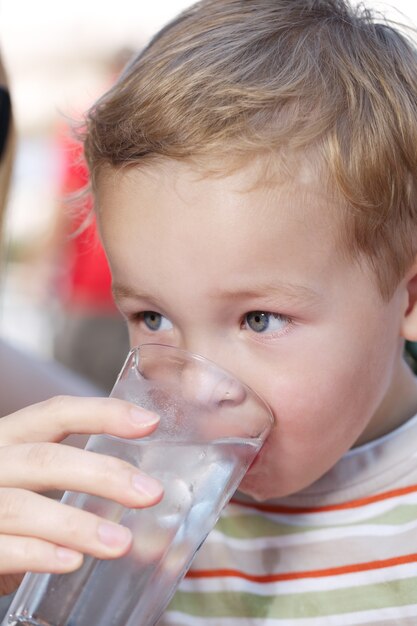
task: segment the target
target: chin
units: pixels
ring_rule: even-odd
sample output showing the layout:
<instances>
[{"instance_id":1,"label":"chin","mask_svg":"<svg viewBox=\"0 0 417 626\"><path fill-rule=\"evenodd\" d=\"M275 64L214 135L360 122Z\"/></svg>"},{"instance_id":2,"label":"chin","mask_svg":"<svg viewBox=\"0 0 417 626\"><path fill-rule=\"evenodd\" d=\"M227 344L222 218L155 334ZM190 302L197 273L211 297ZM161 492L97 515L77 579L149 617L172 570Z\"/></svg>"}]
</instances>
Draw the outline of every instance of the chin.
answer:
<instances>
[{"instance_id":1,"label":"chin","mask_svg":"<svg viewBox=\"0 0 417 626\"><path fill-rule=\"evenodd\" d=\"M274 472L268 462L269 456L266 449L268 442L255 458L243 478L238 488L239 492L248 496L260 502L271 499L282 497L289 494L283 491L282 484L278 477L279 474L278 467Z\"/></svg>"},{"instance_id":2,"label":"chin","mask_svg":"<svg viewBox=\"0 0 417 626\"><path fill-rule=\"evenodd\" d=\"M255 461L244 476L238 488L239 492L246 495L259 502L270 500L282 499L300 491L310 485L314 481L297 476L283 476L278 467L274 469L263 463L261 458L259 462Z\"/></svg>"},{"instance_id":3,"label":"chin","mask_svg":"<svg viewBox=\"0 0 417 626\"><path fill-rule=\"evenodd\" d=\"M238 488L239 492L244 494L259 502L262 502L271 499L282 497L287 494L283 493L278 484L257 472L252 472L249 470L242 480Z\"/></svg>"},{"instance_id":4,"label":"chin","mask_svg":"<svg viewBox=\"0 0 417 626\"><path fill-rule=\"evenodd\" d=\"M243 494L249 497L253 500L259 503L274 501L283 497L289 494L281 494L274 490L261 490L256 487L252 489L241 484L238 489L239 493Z\"/></svg>"}]
</instances>

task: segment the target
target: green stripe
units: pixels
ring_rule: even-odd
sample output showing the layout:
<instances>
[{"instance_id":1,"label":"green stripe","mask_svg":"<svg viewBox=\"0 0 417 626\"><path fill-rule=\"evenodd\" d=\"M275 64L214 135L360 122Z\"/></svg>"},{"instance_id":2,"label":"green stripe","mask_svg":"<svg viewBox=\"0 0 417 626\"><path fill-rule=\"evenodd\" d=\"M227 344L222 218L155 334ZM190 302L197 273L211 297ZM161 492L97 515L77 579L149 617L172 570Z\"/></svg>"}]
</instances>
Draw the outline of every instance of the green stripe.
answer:
<instances>
[{"instance_id":1,"label":"green stripe","mask_svg":"<svg viewBox=\"0 0 417 626\"><path fill-rule=\"evenodd\" d=\"M363 520L347 523L342 522L338 525L334 523L327 525L326 524L316 525L309 524L303 525L293 525L274 520L274 519L262 516L247 515L226 517L221 518L216 526L216 530L229 537L240 539L247 539L271 536L283 536L321 530L334 529L340 527L344 528L367 524L384 525L401 525L417 520L417 505L402 505L376 516Z\"/></svg>"},{"instance_id":2,"label":"green stripe","mask_svg":"<svg viewBox=\"0 0 417 626\"><path fill-rule=\"evenodd\" d=\"M177 591L167 610L180 611L192 616L217 618L226 617L292 619L335 615L354 612L412 605L416 604L417 590L417 578L406 579L372 585L364 585L334 590L267 596L261 596L250 593L228 592L189 592Z\"/></svg>"}]
</instances>

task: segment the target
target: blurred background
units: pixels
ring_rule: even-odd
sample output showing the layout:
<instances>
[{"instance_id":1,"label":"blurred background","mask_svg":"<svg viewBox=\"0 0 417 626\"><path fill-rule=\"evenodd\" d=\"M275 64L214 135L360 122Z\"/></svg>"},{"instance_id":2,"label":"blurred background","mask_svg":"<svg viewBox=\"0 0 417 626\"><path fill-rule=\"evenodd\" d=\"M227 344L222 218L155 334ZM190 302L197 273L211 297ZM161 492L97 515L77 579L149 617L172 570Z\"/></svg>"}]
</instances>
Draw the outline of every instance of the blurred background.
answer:
<instances>
[{"instance_id":1,"label":"blurred background","mask_svg":"<svg viewBox=\"0 0 417 626\"><path fill-rule=\"evenodd\" d=\"M109 298L109 278L104 258L97 243L93 223L81 238L71 236L77 229L83 208L88 211L88 200L74 218L74 206L71 210L64 198L85 182L86 173L79 161L79 150L69 137L67 120L80 118L87 107L111 84L128 58L148 41L151 35L183 8L191 4L190 0L119 0L113 3L96 0L73 0L69 4L48 0L0 0L0 46L9 76L18 139L16 163L5 226L6 246L2 261L0 313L0 337L43 358L55 358L107 389L119 368L127 347L127 339L123 325ZM413 26L417 25L417 4L412 0L395 0L395 9L390 2L366 1L366 5L377 8L394 20ZM103 351L86 342L96 332L96 343ZM99 364L98 371L86 363L89 359ZM111 367L103 373L103 364L112 361ZM97 270L88 269L88 263L96 263ZM113 336L114 344L101 340Z\"/></svg>"},{"instance_id":2,"label":"blurred background","mask_svg":"<svg viewBox=\"0 0 417 626\"><path fill-rule=\"evenodd\" d=\"M18 141L15 167L5 224L5 244L2 262L0 308L0 337L14 345L45 359L54 358L108 391L126 355L128 342L124 324L111 301L109 276L106 262L92 224L79 238L74 236L90 204L68 204L67 197L86 182L86 172L79 162L80 150L70 137L68 121L79 119L91 103L109 87L132 54L144 46L154 32L191 2L187 0L119 0L114 3L92 0L75 0L67 4L50 0L0 0L0 47L9 77Z\"/></svg>"}]
</instances>

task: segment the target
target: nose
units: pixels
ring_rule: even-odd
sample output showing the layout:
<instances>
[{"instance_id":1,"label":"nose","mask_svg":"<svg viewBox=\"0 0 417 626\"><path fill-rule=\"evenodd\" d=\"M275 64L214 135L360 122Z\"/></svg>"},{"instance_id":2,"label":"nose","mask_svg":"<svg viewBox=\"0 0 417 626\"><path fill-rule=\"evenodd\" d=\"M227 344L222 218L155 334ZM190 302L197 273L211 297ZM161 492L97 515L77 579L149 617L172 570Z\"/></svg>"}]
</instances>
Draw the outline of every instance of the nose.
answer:
<instances>
[{"instance_id":1,"label":"nose","mask_svg":"<svg viewBox=\"0 0 417 626\"><path fill-rule=\"evenodd\" d=\"M203 442L225 437L248 438L253 439L265 435L272 423L272 415L263 401L235 376L205 357L190 353L181 348L151 344L143 344L135 354L133 372L138 389L138 399L142 405L161 414L161 422L157 432L162 435L167 433L171 437L200 438Z\"/></svg>"},{"instance_id":2,"label":"nose","mask_svg":"<svg viewBox=\"0 0 417 626\"><path fill-rule=\"evenodd\" d=\"M187 412L193 416L192 420L194 427L198 428L199 436L209 442L220 438L255 439L266 433L267 429L271 424L271 417L265 406L252 391L231 374L208 361L195 359L194 361L188 362L182 371L181 382L181 389L183 404Z\"/></svg>"},{"instance_id":3,"label":"nose","mask_svg":"<svg viewBox=\"0 0 417 626\"><path fill-rule=\"evenodd\" d=\"M208 362L213 364L213 368L219 368L227 374L229 382L235 380L246 382L243 363L240 357L242 355L237 356L234 347L223 337L214 333L206 333L195 331L181 333L178 346L181 349L187 352L201 357ZM228 391L232 392L232 388Z\"/></svg>"},{"instance_id":4,"label":"nose","mask_svg":"<svg viewBox=\"0 0 417 626\"><path fill-rule=\"evenodd\" d=\"M246 398L246 389L239 381L230 374L207 361L205 362L197 360L187 363L183 370L181 380L182 391L184 399L199 407L203 406L210 410L223 406L234 407L238 406L244 402Z\"/></svg>"}]
</instances>

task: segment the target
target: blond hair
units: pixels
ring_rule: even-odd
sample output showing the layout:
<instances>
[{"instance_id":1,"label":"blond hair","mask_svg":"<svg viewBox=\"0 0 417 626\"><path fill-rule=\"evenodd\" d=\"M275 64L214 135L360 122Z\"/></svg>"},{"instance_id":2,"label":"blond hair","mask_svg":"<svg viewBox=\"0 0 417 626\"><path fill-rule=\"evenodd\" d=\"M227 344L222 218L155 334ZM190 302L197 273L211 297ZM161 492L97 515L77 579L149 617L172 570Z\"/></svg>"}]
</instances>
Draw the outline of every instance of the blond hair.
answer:
<instances>
[{"instance_id":1,"label":"blond hair","mask_svg":"<svg viewBox=\"0 0 417 626\"><path fill-rule=\"evenodd\" d=\"M184 12L158 33L150 43L128 66L115 86L96 103L87 116L85 148L93 182L104 165L119 167L140 164L155 158L194 159L247 156L251 154L287 152L311 147L318 151L335 190L344 200L344 242L347 250L358 257L363 255L373 267L382 296L388 299L416 256L417 188L417 53L410 39L392 25L363 8L354 8L343 0L203 0ZM340 202L335 208L340 214Z\"/></svg>"}]
</instances>

